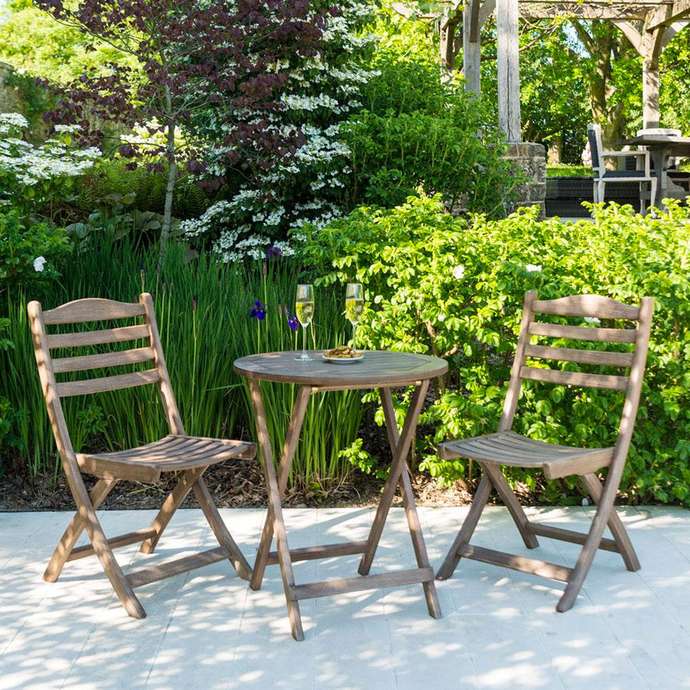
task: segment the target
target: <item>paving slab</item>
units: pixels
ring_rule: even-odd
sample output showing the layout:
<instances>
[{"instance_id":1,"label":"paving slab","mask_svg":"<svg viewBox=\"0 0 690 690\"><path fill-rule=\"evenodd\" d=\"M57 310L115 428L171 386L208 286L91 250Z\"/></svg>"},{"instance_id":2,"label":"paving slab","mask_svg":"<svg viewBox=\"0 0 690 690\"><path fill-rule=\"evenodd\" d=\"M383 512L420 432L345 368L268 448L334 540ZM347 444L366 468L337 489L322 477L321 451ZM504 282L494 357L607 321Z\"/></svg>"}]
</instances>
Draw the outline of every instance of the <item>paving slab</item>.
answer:
<instances>
[{"instance_id":1,"label":"paving slab","mask_svg":"<svg viewBox=\"0 0 690 690\"><path fill-rule=\"evenodd\" d=\"M354 593L301 602L306 639L299 644L291 638L278 566L268 566L261 591L253 592L226 561L136 590L149 616L141 621L128 618L94 558L68 563L59 581L48 585L40 577L71 515L64 513L0 513L0 690L114 689L187 690L477 690L499 688L566 690L686 690L690 682L690 511L674 507L626 507L619 510L643 565L639 572L629 573L616 553L599 552L575 608L562 615L554 611L564 585L463 559L451 579L437 584L443 619L429 618L421 586ZM373 509L288 509L284 511L291 547L365 539L373 518ZM116 551L126 572L216 544L199 510L179 510L154 555L139 554L136 544ZM403 509L393 508L371 572L384 572L414 566L414 557ZM468 509L444 507L419 509L432 565L438 568ZM476 543L530 556L504 507L488 507L477 530ZM221 510L233 535L251 563L255 556L265 510ZM356 575L359 557L349 556L295 564L297 583ZM570 529L587 529L592 508L528 508L529 517ZM124 533L148 525L155 513L151 511L108 511L101 514L106 534ZM578 546L540 537L539 558L570 565L577 556Z\"/></svg>"}]
</instances>

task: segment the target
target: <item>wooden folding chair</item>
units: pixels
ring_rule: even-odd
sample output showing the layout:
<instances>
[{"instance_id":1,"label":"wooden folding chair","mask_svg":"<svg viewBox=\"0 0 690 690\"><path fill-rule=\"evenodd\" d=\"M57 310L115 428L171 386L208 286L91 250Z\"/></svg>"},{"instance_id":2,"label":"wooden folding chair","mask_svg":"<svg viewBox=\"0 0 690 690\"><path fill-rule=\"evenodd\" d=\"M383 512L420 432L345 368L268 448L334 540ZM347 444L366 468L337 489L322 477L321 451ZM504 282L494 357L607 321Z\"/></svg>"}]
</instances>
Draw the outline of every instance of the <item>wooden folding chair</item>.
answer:
<instances>
[{"instance_id":1,"label":"wooden folding chair","mask_svg":"<svg viewBox=\"0 0 690 690\"><path fill-rule=\"evenodd\" d=\"M133 592L134 588L226 559L230 561L241 578L250 579L251 569L221 518L202 476L208 466L231 459L255 457L256 449L253 443L186 436L173 393L162 349L150 294L142 294L139 303L125 303L103 299L81 299L44 312L39 302L33 301L28 306L39 374L55 439L71 492L77 505L77 511L59 543L44 574L44 579L52 583L57 580L66 562L95 554L127 612L133 618L146 618L145 610ZM113 391L148 384L157 384L171 433L158 441L137 448L108 453L74 453L61 404L62 397ZM140 552L152 554L170 520L191 489L221 546L200 553L125 575L114 556L113 548L141 542ZM164 472L182 472L178 483L168 496L150 527L109 539L105 535L95 511L121 479L156 483ZM142 323L109 329L71 333L46 334L46 326L128 319L134 318ZM146 347L54 359L51 350L88 346L96 346L144 340ZM56 382L57 374L126 366L143 364L144 370L127 373L72 381ZM75 548L75 544L85 528L91 544ZM99 479L88 493L83 478L84 473Z\"/></svg>"},{"instance_id":2,"label":"wooden folding chair","mask_svg":"<svg viewBox=\"0 0 690 690\"><path fill-rule=\"evenodd\" d=\"M442 580L451 577L461 558L468 558L568 583L556 608L561 613L573 606L598 548L619 553L629 571L637 571L640 565L630 540L613 506L630 446L641 390L649 341L653 311L653 298L644 298L640 307L624 304L609 298L586 295L539 301L535 291L526 294L520 332L507 395L497 433L441 444L438 451L443 459L462 457L475 459L484 471L471 508L437 575ZM626 393L617 441L614 447L598 449L583 449L538 441L520 435L511 430L523 379L555 384L619 390ZM501 471L501 466L541 469L549 480L578 474L597 505L595 516L588 534L530 522ZM531 549L538 546L537 535L583 545L575 567L571 568L522 557L474 545L470 541L493 487L508 508L526 546ZM606 343L634 343L633 352L618 352L548 346L531 344L531 336ZM611 328L543 323L534 320L537 313L565 317L611 319L637 322L637 328ZM579 372L530 366L528 360L536 359L629 369L628 376ZM595 472L608 467L607 479L602 485ZM607 524L614 539L602 538Z\"/></svg>"}]
</instances>

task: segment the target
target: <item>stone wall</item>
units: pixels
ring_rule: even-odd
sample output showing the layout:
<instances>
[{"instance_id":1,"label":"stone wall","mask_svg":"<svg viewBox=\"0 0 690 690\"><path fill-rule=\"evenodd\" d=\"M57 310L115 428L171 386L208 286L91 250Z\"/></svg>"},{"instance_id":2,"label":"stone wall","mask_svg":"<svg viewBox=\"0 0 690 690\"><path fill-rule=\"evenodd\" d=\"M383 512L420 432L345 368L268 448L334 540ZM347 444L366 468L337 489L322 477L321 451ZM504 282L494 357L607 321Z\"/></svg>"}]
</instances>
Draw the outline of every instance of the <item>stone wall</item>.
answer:
<instances>
[{"instance_id":1,"label":"stone wall","mask_svg":"<svg viewBox=\"0 0 690 690\"><path fill-rule=\"evenodd\" d=\"M24 108L23 101L18 88L7 84L7 79L13 72L13 68L5 63L0 62L0 112L4 113L13 112L23 112Z\"/></svg>"},{"instance_id":2,"label":"stone wall","mask_svg":"<svg viewBox=\"0 0 690 690\"><path fill-rule=\"evenodd\" d=\"M522 206L540 205L542 216L546 210L546 154L545 147L541 144L526 142L508 144L506 152L504 157L512 162L523 171L529 181L518 190L518 197L516 201L508 206L507 211L509 213Z\"/></svg>"}]
</instances>

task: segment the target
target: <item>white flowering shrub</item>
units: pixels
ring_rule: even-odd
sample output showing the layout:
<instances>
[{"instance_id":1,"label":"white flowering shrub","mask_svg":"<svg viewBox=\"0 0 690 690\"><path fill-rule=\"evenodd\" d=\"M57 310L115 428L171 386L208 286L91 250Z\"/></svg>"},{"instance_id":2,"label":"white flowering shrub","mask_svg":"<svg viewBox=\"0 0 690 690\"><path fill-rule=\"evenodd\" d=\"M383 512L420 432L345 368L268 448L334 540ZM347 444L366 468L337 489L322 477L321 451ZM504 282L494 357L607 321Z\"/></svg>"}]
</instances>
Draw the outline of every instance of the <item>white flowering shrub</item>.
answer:
<instances>
[{"instance_id":1,"label":"white flowering shrub","mask_svg":"<svg viewBox=\"0 0 690 690\"><path fill-rule=\"evenodd\" d=\"M319 52L309 56L287 55L270 66L269 72L290 74L279 100L282 107L261 112L254 110L233 113L237 125L229 126L226 120L206 111L201 129L206 142L207 177L226 180L226 198L210 207L201 217L183 222L182 226L187 236L198 245L210 244L225 262L274 255L291 256L305 237L300 231L305 222L320 228L341 214L351 172L350 151L341 134L342 123L361 107L360 91L374 73L359 65L359 56L372 40L360 34L361 27L372 14L372 5L366 0L347 0L340 2L329 1L314 4L314 12L322 11L324 6L334 8L324 26ZM267 121L278 142L293 134L295 145L276 151L270 164L263 164L249 174L244 167L247 158L238 153L238 163L231 169L226 168L229 149L223 144L237 128L247 128Z\"/></svg>"},{"instance_id":2,"label":"white flowering shrub","mask_svg":"<svg viewBox=\"0 0 690 690\"><path fill-rule=\"evenodd\" d=\"M54 137L37 146L20 138L29 125L25 117L18 113L1 113L0 118L0 193L5 202L25 213L37 211L46 203L54 198L61 199L65 196L76 179L92 168L102 154L98 148L76 149L71 144L72 136L77 129L76 125L56 125Z\"/></svg>"}]
</instances>

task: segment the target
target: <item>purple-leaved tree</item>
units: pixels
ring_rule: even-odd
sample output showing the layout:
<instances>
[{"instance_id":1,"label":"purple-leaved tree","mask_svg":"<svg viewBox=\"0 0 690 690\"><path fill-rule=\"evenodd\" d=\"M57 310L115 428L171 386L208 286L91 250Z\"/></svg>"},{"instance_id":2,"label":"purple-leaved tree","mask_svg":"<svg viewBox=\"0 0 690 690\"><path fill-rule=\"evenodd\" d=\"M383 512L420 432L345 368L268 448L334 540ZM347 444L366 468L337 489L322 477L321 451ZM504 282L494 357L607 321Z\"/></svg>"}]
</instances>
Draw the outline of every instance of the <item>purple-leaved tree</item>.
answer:
<instances>
[{"instance_id":1,"label":"purple-leaved tree","mask_svg":"<svg viewBox=\"0 0 690 690\"><path fill-rule=\"evenodd\" d=\"M78 28L94 42L105 42L129 57L136 67L113 63L105 76L86 74L65 87L55 87L60 97L55 109L45 116L50 123L79 123L84 143L102 144L104 123L115 122L128 128L144 127L149 135L145 146L127 142L119 150L133 168L142 157L151 171L168 173L159 254L163 262L170 233L175 182L181 165L196 174L204 172L205 163L185 125L196 112L209 109L226 122L224 146L230 167L250 155L256 169L268 168L298 144L299 130L280 131L271 126L265 114L285 108L279 97L291 74L280 66L287 56L316 54L322 37L325 12L307 0L64 0L35 0L35 4L61 22ZM262 115L255 118L246 116L254 111Z\"/></svg>"}]
</instances>

